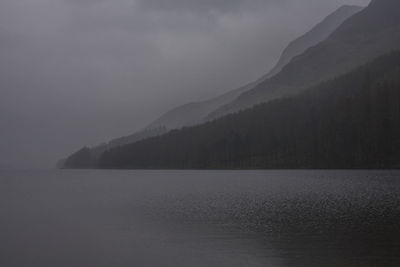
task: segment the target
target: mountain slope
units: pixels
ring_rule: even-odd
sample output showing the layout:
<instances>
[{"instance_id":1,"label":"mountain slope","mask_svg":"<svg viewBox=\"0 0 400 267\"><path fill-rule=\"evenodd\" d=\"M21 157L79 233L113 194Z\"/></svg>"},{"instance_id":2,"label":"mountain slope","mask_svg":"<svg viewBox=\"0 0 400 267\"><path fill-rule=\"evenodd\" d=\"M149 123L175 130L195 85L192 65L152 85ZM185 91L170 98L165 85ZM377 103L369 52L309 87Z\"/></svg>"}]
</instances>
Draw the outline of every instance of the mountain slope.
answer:
<instances>
[{"instance_id":1,"label":"mountain slope","mask_svg":"<svg viewBox=\"0 0 400 267\"><path fill-rule=\"evenodd\" d=\"M400 168L400 52L396 52L378 58L373 62L331 81L323 83L294 97L283 98L263 104L237 114L233 114L203 125L173 131L165 135L145 140L105 152L100 161L100 168L180 169L185 168L201 169L208 168Z\"/></svg>"},{"instance_id":2,"label":"mountain slope","mask_svg":"<svg viewBox=\"0 0 400 267\"><path fill-rule=\"evenodd\" d=\"M149 125L146 129L151 129L155 128L164 127L167 129L177 129L185 126L189 126L201 123L206 116L212 111L219 107L224 105L236 99L239 95L248 90L252 89L255 85L253 82L247 85L206 101L200 102L196 102L183 105L176 108L166 113L158 119Z\"/></svg>"},{"instance_id":3,"label":"mountain slope","mask_svg":"<svg viewBox=\"0 0 400 267\"><path fill-rule=\"evenodd\" d=\"M256 81L248 84L242 87L228 92L224 94L206 101L190 103L185 105L180 106L166 113L149 125L143 130L125 137L120 138L113 140L106 144L100 145L94 148L84 148L69 156L67 160L63 161L66 168L73 168L71 167L84 168L94 166L100 154L107 150L117 146L124 145L165 133L170 130L203 123L209 120L208 115L219 108L235 100L242 94L254 88L268 78L272 76L294 57L300 54L313 45L322 41L334 31L345 20L362 9L361 7L353 6L342 6L308 32L291 43L284 51L279 61L273 70ZM86 155L86 162L81 159L82 151L86 154L90 154L90 156ZM79 157L81 160L74 160L74 157ZM79 167L74 165L80 161Z\"/></svg>"},{"instance_id":4,"label":"mountain slope","mask_svg":"<svg viewBox=\"0 0 400 267\"><path fill-rule=\"evenodd\" d=\"M305 34L289 44L283 52L276 66L268 73L254 82L207 101L191 103L181 106L168 112L147 127L150 128L165 127L168 129L177 129L186 126L190 126L207 121L207 117L210 113L223 106L233 101L243 93L255 88L258 84L275 75L288 63L296 56L298 56L309 48L323 41L347 19L362 9L362 7L345 5L341 7L331 14Z\"/></svg>"},{"instance_id":5,"label":"mountain slope","mask_svg":"<svg viewBox=\"0 0 400 267\"><path fill-rule=\"evenodd\" d=\"M107 150L120 146L130 144L145 139L164 134L173 129L177 129L186 126L194 125L201 122L208 113L216 108L232 101L245 91L254 87L252 83L247 86L245 86L222 95L211 100L197 103L191 103L179 107L168 112L157 120L152 123L143 130L134 133L130 135L114 139L106 143L91 148L85 147L77 151L70 155L65 159L60 160L56 164L58 168L66 168L79 169L94 168L97 166L100 155Z\"/></svg>"},{"instance_id":6,"label":"mountain slope","mask_svg":"<svg viewBox=\"0 0 400 267\"><path fill-rule=\"evenodd\" d=\"M327 17L321 22L317 25L311 30L302 36L291 42L288 46L283 52L277 64L268 74L264 76L262 80L265 80L272 77L281 71L283 67L289 63L293 58L301 54L311 47L319 43L324 40L330 35L346 20L363 9L362 7L346 5L341 7Z\"/></svg>"},{"instance_id":7,"label":"mountain slope","mask_svg":"<svg viewBox=\"0 0 400 267\"><path fill-rule=\"evenodd\" d=\"M283 68L281 72L239 96L236 100L210 114L210 119L218 117L253 106L255 104L269 101L273 99L297 93L310 86L344 73L357 66L361 65L378 56L391 51L400 47L400 16L398 15L400 8L400 1L396 0L373 0L370 5L344 22L326 40L315 46L310 48L300 56L296 57L288 64Z\"/></svg>"}]
</instances>

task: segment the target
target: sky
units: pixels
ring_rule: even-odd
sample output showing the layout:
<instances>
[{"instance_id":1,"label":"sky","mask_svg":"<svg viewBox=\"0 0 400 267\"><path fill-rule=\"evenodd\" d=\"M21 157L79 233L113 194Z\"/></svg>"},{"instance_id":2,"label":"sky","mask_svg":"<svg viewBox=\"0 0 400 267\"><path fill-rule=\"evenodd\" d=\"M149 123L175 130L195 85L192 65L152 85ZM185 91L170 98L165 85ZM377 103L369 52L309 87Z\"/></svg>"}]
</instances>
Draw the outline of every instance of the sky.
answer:
<instances>
[{"instance_id":1,"label":"sky","mask_svg":"<svg viewBox=\"0 0 400 267\"><path fill-rule=\"evenodd\" d=\"M276 62L281 52L290 41L303 34L340 6L346 4L367 5L369 0L0 0L0 167L44 168L54 166L56 161L85 145L92 146L139 130L170 109L185 103L207 99L255 80L267 72Z\"/></svg>"}]
</instances>

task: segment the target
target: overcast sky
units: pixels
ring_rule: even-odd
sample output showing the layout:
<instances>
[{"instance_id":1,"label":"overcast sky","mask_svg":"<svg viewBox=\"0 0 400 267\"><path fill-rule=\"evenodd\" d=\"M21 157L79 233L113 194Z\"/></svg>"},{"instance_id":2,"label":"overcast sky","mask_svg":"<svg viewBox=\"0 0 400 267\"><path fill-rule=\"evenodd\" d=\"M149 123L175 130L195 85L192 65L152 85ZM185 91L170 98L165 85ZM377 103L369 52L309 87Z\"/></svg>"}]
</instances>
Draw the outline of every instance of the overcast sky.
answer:
<instances>
[{"instance_id":1,"label":"overcast sky","mask_svg":"<svg viewBox=\"0 0 400 267\"><path fill-rule=\"evenodd\" d=\"M0 165L39 166L51 166L58 159L84 145L91 145L134 132L147 124L167 110L183 103L205 99L238 87L263 75L273 66L284 47L292 40L305 32L342 4L366 5L369 0L0 0Z\"/></svg>"}]
</instances>

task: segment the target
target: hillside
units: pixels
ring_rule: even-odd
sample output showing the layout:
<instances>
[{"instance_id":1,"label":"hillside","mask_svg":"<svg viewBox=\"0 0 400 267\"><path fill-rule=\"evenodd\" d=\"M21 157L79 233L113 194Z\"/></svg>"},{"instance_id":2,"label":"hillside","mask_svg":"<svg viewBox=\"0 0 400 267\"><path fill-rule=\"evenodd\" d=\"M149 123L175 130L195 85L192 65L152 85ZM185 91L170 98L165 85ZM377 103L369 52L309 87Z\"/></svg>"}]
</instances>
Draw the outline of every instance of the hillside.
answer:
<instances>
[{"instance_id":1,"label":"hillside","mask_svg":"<svg viewBox=\"0 0 400 267\"><path fill-rule=\"evenodd\" d=\"M300 54L313 45L322 41L334 31L345 20L362 9L361 7L353 6L342 6L308 32L291 43L283 52L277 65L268 73L256 81L206 101L189 103L178 107L169 111L147 126L145 129L124 137L118 138L106 143L93 148L86 147L74 153L67 158L58 162L57 166L63 168L90 168L96 165L99 157L104 151L115 147L132 143L168 132L170 130L203 123L209 120L208 115L217 109L224 106L238 98L241 94L252 89L265 80L272 76L294 57Z\"/></svg>"},{"instance_id":2,"label":"hillside","mask_svg":"<svg viewBox=\"0 0 400 267\"><path fill-rule=\"evenodd\" d=\"M233 115L202 125L173 131L165 135L141 141L105 152L100 161L100 168L164 169L249 168L400 168L400 52L394 52L379 58L373 62L331 81L323 83L296 96L276 100Z\"/></svg>"},{"instance_id":3,"label":"hillside","mask_svg":"<svg viewBox=\"0 0 400 267\"><path fill-rule=\"evenodd\" d=\"M84 148L74 153L67 158L58 162L57 166L63 168L89 168L95 165L100 155L107 150L118 146L132 143L168 132L170 130L203 123L211 119L207 115L221 107L222 107L238 98L241 94L254 88L259 84L275 74L286 64L293 58L303 52L308 48L322 41L334 31L345 20L362 9L361 7L353 6L343 6L330 15L308 32L291 43L283 52L277 65L268 73L256 81L206 101L189 103L178 107L167 112L159 118L150 124L143 130L124 137L118 138L106 143L93 148ZM84 152L86 160L82 160L82 153Z\"/></svg>"},{"instance_id":4,"label":"hillside","mask_svg":"<svg viewBox=\"0 0 400 267\"><path fill-rule=\"evenodd\" d=\"M293 41L286 47L281 56L277 64L268 74L264 76L262 80L266 80L274 76L280 72L284 66L285 66L295 57L302 54L304 52L309 48L314 46L326 39L330 35L346 20L363 9L363 7L346 5L341 7L331 14L318 24L311 30L302 36Z\"/></svg>"},{"instance_id":5,"label":"hillside","mask_svg":"<svg viewBox=\"0 0 400 267\"><path fill-rule=\"evenodd\" d=\"M315 84L342 74L377 57L400 47L400 17L398 16L400 8L400 1L396 0L373 0L370 5L347 20L342 24L324 41L310 48L305 52L294 59L282 69L282 71L273 77L261 83L254 88L240 95L237 99L221 108L218 109L210 114L209 119L215 118L250 107L258 103L265 102L281 97L297 93Z\"/></svg>"},{"instance_id":6,"label":"hillside","mask_svg":"<svg viewBox=\"0 0 400 267\"><path fill-rule=\"evenodd\" d=\"M146 129L152 129L161 127L165 127L167 129L177 129L181 128L185 126L190 126L201 123L206 116L212 111L219 107L224 105L236 99L239 95L255 86L255 83L250 83L250 84L228 92L224 94L206 101L189 103L178 107L166 113L156 120L149 125Z\"/></svg>"},{"instance_id":7,"label":"hillside","mask_svg":"<svg viewBox=\"0 0 400 267\"><path fill-rule=\"evenodd\" d=\"M210 113L223 106L233 101L243 93L255 88L258 84L275 75L288 63L295 57L301 54L309 48L323 41L347 19L362 9L362 7L345 5L336 10L315 26L311 30L290 43L284 50L278 62L272 70L257 80L242 87L228 92L222 95L203 102L196 102L183 105L168 112L147 127L148 128L166 127L168 129L178 129L185 126L190 126L208 121L207 117Z\"/></svg>"}]
</instances>

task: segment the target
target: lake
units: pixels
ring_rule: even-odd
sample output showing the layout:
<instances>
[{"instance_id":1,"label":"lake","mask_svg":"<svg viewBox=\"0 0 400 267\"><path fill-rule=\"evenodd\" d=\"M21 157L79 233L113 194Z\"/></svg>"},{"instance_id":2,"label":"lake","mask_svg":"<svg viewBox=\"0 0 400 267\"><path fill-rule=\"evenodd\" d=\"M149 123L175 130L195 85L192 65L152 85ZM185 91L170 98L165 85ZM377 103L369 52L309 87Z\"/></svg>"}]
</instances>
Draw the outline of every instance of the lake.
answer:
<instances>
[{"instance_id":1,"label":"lake","mask_svg":"<svg viewBox=\"0 0 400 267\"><path fill-rule=\"evenodd\" d=\"M45 171L0 171L0 266L55 266L59 267L102 266L264 266L400 266L400 171L75 171L49 170Z\"/></svg>"}]
</instances>

